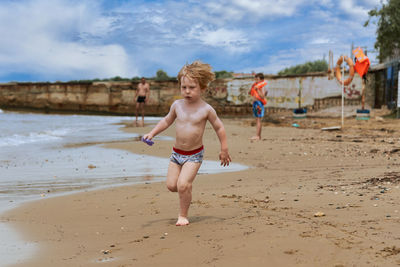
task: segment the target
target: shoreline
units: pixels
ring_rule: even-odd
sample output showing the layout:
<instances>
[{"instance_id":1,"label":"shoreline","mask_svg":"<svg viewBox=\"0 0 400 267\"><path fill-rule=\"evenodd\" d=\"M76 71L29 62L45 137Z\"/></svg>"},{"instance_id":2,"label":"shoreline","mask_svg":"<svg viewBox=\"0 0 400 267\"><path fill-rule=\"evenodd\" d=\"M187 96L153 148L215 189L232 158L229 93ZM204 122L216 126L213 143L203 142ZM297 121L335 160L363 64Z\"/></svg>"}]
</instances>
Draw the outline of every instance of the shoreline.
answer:
<instances>
[{"instance_id":1,"label":"shoreline","mask_svg":"<svg viewBox=\"0 0 400 267\"><path fill-rule=\"evenodd\" d=\"M40 253L34 258L29 260L29 266L89 266L101 263L122 266L169 266L190 262L194 266L241 266L249 263L253 266L264 266L266 260L274 266L301 266L394 265L399 263L400 253L395 245L399 231L397 225L400 221L396 209L400 201L397 174L388 175L398 163L396 155L388 156L391 149L392 129L400 130L396 123L358 122L341 132L322 132L317 129L303 129L276 127L268 123L263 128L263 141L251 142L247 139L255 130L250 120L223 119L228 135L229 149L234 161L252 167L244 171L202 175L196 178L193 188L193 200L189 216L191 223L187 228L174 226L178 209L178 198L176 194L168 192L163 183L156 183L117 187L52 198L29 203L1 215L2 220L9 219L28 241L40 244ZM153 148L145 146L139 142L107 144L103 146L153 155L169 155L172 142L159 140ZM211 126L207 125L204 140L206 150L205 159L215 160L218 156L219 144ZM144 128L125 128L126 131L137 130L140 135L149 129ZM372 178L379 178L392 184L382 184ZM173 126L163 134L173 136ZM314 217L315 212L323 212L325 216ZM388 128L387 133L376 129ZM303 123L316 124L310 120Z\"/></svg>"}]
</instances>

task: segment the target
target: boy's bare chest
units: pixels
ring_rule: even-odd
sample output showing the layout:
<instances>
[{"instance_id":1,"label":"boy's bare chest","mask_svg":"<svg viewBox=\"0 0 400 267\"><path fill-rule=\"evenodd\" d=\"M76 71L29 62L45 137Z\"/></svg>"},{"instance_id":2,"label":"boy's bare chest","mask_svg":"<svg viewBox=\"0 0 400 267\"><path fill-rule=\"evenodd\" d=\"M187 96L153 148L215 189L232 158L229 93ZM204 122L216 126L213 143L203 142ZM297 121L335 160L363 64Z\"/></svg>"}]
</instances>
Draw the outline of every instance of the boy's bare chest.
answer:
<instances>
[{"instance_id":1,"label":"boy's bare chest","mask_svg":"<svg viewBox=\"0 0 400 267\"><path fill-rule=\"evenodd\" d=\"M206 112L203 110L196 110L198 111L186 112L179 112L177 113L177 117L176 119L178 123L198 124L203 123L207 120L207 112Z\"/></svg>"}]
</instances>

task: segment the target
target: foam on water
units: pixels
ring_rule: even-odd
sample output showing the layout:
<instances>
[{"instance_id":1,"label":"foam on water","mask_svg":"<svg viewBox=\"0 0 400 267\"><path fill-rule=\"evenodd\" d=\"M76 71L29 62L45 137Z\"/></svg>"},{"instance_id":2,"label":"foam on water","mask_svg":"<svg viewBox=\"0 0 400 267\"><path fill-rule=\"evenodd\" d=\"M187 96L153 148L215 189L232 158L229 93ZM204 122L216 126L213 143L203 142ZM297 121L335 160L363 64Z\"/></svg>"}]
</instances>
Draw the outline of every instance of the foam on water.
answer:
<instances>
[{"instance_id":1,"label":"foam on water","mask_svg":"<svg viewBox=\"0 0 400 267\"><path fill-rule=\"evenodd\" d=\"M42 142L47 142L61 139L61 137L53 134L44 132L45 133L33 133L31 132L26 135L16 134L13 135L0 138L0 147L11 146L18 146L24 144Z\"/></svg>"},{"instance_id":2,"label":"foam on water","mask_svg":"<svg viewBox=\"0 0 400 267\"><path fill-rule=\"evenodd\" d=\"M76 137L86 139L95 137L101 134L101 131L106 131L102 134L107 134L112 130L115 134L115 129L121 127L113 124L121 122L125 117L90 116L78 115L54 115L32 114L10 113L4 112L0 114L0 146L18 146L29 143L41 143L46 142L50 143L57 140L62 140L66 137ZM67 141L73 142L72 139Z\"/></svg>"}]
</instances>

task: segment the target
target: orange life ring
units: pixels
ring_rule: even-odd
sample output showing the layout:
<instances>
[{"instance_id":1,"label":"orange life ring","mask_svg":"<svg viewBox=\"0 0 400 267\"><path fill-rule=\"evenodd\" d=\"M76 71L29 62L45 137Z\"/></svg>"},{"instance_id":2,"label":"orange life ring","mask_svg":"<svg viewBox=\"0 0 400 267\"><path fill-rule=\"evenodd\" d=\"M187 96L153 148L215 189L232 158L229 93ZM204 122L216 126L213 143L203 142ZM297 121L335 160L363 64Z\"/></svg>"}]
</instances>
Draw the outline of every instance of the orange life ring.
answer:
<instances>
[{"instance_id":1,"label":"orange life ring","mask_svg":"<svg viewBox=\"0 0 400 267\"><path fill-rule=\"evenodd\" d=\"M335 69L336 75L335 75L337 79L341 84L348 85L351 83L354 76L354 65L352 59L346 56L341 56L338 60ZM349 76L346 80L342 81L341 69L340 67L343 61L343 57L350 69L349 70Z\"/></svg>"}]
</instances>

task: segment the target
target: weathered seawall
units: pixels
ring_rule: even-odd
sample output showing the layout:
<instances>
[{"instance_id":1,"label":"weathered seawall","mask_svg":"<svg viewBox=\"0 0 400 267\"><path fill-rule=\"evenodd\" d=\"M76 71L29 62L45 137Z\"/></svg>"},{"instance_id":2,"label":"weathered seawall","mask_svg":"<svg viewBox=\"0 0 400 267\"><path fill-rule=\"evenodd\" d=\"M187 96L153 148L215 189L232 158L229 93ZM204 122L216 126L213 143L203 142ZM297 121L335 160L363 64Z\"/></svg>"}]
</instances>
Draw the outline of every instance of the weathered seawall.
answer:
<instances>
[{"instance_id":1,"label":"weathered seawall","mask_svg":"<svg viewBox=\"0 0 400 267\"><path fill-rule=\"evenodd\" d=\"M135 95L138 82L104 82L82 83L58 83L8 83L0 84L0 109L34 109L44 111L50 111L84 113L103 113L127 115L132 115L135 111ZM267 82L268 100L267 108L271 112L279 110L297 108L300 102L302 106L311 109L319 109L331 106L340 105L341 87L335 79L329 79L325 73L306 75L289 77L271 76L266 77ZM203 94L207 101L222 115L250 115L251 99L248 92L254 80L250 77L237 79L219 79L211 83L209 89ZM150 98L146 108L146 115L165 115L173 101L180 98L180 94L177 81L150 81ZM356 75L351 85L344 88L346 104L358 105L360 101L361 79Z\"/></svg>"}]
</instances>

